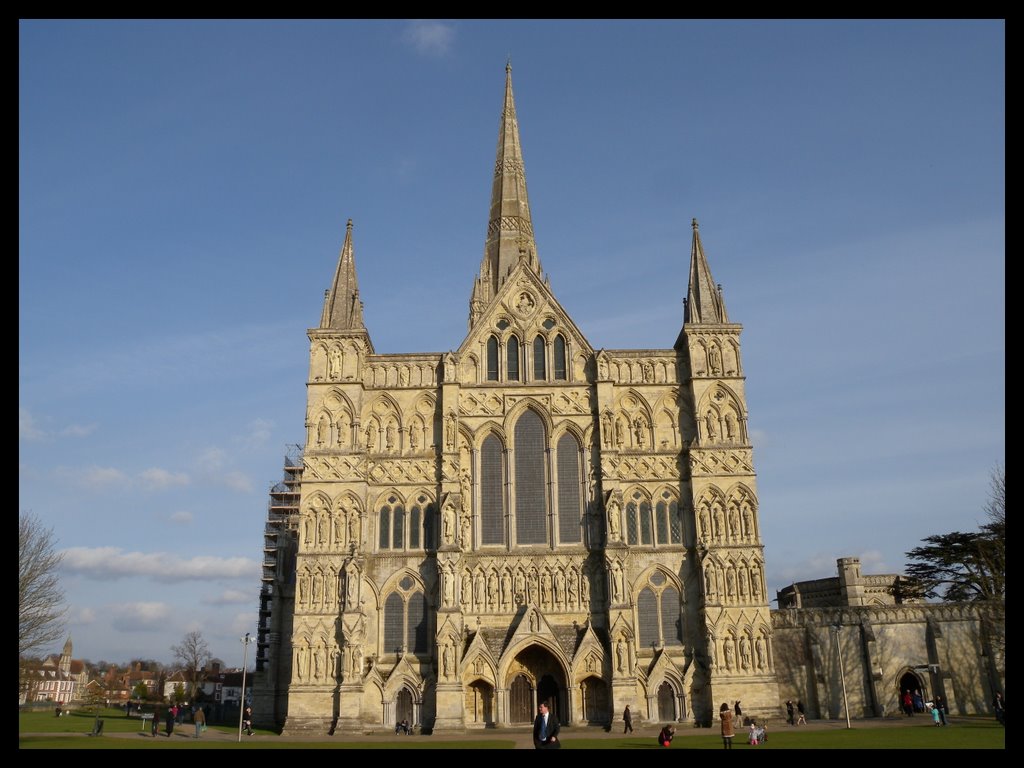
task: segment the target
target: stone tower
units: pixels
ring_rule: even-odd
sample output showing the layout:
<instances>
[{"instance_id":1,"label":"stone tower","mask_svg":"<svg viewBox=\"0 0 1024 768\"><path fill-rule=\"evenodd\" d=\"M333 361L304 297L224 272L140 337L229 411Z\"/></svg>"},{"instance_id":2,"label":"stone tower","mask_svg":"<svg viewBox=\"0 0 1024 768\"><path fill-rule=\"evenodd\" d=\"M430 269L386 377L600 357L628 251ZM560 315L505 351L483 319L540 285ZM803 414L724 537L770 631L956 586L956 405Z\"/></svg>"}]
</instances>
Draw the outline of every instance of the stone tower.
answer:
<instances>
[{"instance_id":1,"label":"stone tower","mask_svg":"<svg viewBox=\"0 0 1024 768\"><path fill-rule=\"evenodd\" d=\"M746 711L778 714L778 699L737 324L729 322L694 224L685 319L674 349L596 350L558 302L540 264L529 204L511 74L507 68L484 254L469 297L469 333L448 353L377 354L364 325L357 283L351 220L318 328L311 329L305 442L300 470L290 465L271 500L255 695L256 718L291 732L385 730L401 719L433 731L529 725L541 700L567 725L607 725L630 704L635 721L711 721L718 702L742 697Z\"/></svg>"}]
</instances>

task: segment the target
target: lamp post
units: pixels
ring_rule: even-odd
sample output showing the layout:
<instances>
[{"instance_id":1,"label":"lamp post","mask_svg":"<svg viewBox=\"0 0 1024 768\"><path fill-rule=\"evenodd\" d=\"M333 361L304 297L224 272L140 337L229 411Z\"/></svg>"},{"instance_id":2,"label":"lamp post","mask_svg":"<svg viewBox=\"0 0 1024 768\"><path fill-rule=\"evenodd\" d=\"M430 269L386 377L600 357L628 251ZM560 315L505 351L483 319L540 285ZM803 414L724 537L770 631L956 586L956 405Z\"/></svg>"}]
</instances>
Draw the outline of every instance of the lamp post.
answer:
<instances>
[{"instance_id":1,"label":"lamp post","mask_svg":"<svg viewBox=\"0 0 1024 768\"><path fill-rule=\"evenodd\" d=\"M245 688L247 657L247 652L248 646L256 640L247 632L241 640L244 646L243 657L243 662L242 685L240 697L240 707L238 733L238 742L241 743L242 731L242 725L245 701Z\"/></svg>"},{"instance_id":2,"label":"lamp post","mask_svg":"<svg viewBox=\"0 0 1024 768\"><path fill-rule=\"evenodd\" d=\"M839 635L841 629L841 625L837 623L832 625L835 635L842 684L845 714L848 729L852 729L849 713L845 675L841 646Z\"/></svg>"}]
</instances>

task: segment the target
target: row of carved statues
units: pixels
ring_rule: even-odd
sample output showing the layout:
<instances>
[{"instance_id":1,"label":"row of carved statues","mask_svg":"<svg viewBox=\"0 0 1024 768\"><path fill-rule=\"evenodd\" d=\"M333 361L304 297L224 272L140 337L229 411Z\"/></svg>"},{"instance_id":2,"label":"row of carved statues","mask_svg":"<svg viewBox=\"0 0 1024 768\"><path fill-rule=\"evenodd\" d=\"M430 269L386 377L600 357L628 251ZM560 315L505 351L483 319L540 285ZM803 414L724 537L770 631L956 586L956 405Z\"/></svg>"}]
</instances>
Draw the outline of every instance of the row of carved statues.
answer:
<instances>
[{"instance_id":1,"label":"row of carved statues","mask_svg":"<svg viewBox=\"0 0 1024 768\"><path fill-rule=\"evenodd\" d=\"M708 636L708 651L712 670L720 672L747 673L758 671L769 672L774 668L770 638L765 630L755 630L750 626L738 632L730 631L719 637L712 634Z\"/></svg>"},{"instance_id":2,"label":"row of carved statues","mask_svg":"<svg viewBox=\"0 0 1024 768\"><path fill-rule=\"evenodd\" d=\"M574 564L549 570L530 567L496 569L470 568L462 569L457 580L455 567L451 563L439 564L439 574L442 608L453 608L461 606L463 610L479 613L514 612L519 604L533 603L553 612L563 611L590 610L592 592L599 601L603 594L599 580L593 580L588 570Z\"/></svg>"},{"instance_id":3,"label":"row of carved statues","mask_svg":"<svg viewBox=\"0 0 1024 768\"><path fill-rule=\"evenodd\" d=\"M713 562L709 562L704 565L704 578L705 598L708 602L723 603L747 603L760 604L765 593L761 569L758 565L736 564L729 562L723 565Z\"/></svg>"},{"instance_id":4,"label":"row of carved statues","mask_svg":"<svg viewBox=\"0 0 1024 768\"><path fill-rule=\"evenodd\" d=\"M699 503L697 516L698 536L704 542L744 541L755 542L758 536L754 514L749 501L738 502L731 501L725 509L720 501L712 503L706 501Z\"/></svg>"}]
</instances>

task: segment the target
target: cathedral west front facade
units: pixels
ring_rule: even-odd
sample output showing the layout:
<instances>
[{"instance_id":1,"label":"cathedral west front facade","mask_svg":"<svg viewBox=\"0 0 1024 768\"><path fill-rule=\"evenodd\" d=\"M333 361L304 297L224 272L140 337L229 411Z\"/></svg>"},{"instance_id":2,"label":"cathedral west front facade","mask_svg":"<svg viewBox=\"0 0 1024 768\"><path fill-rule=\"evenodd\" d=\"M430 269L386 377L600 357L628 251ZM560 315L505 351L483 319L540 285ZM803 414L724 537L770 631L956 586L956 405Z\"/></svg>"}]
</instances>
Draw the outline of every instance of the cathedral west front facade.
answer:
<instances>
[{"instance_id":1,"label":"cathedral west front facade","mask_svg":"<svg viewBox=\"0 0 1024 768\"><path fill-rule=\"evenodd\" d=\"M636 720L710 723L722 701L742 699L745 713L778 714L779 703L738 323L730 322L694 220L688 286L680 286L683 328L654 329L671 347L619 350L596 347L562 308L541 267L533 231L511 81L508 67L484 253L469 298L469 330L465 338L438 340L446 353L389 354L376 351L363 320L350 221L318 327L310 329L305 445L286 465L285 480L272 495L265 554L254 697L256 720L292 732L353 732L389 728L401 720L431 731L528 725L543 700L565 726L607 725L629 705Z\"/></svg>"}]
</instances>

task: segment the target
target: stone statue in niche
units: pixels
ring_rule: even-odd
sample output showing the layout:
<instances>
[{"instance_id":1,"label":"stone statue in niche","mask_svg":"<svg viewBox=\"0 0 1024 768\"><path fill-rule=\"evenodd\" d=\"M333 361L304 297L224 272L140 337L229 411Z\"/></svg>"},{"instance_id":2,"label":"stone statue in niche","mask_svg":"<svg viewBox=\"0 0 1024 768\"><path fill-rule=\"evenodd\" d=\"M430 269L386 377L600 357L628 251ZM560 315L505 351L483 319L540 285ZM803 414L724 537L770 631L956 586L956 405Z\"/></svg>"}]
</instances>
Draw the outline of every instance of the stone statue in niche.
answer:
<instances>
[{"instance_id":1,"label":"stone statue in niche","mask_svg":"<svg viewBox=\"0 0 1024 768\"><path fill-rule=\"evenodd\" d=\"M716 345L712 345L709 351L710 367L712 375L720 375L722 368L722 360L720 351Z\"/></svg>"},{"instance_id":2,"label":"stone statue in niche","mask_svg":"<svg viewBox=\"0 0 1024 768\"><path fill-rule=\"evenodd\" d=\"M329 356L328 377L333 380L337 380L341 378L342 366L342 355L340 350L336 347L331 349Z\"/></svg>"},{"instance_id":3,"label":"stone statue in niche","mask_svg":"<svg viewBox=\"0 0 1024 768\"><path fill-rule=\"evenodd\" d=\"M454 507L450 502L445 505L442 520L442 531L443 539L445 544L450 544L454 542L455 512Z\"/></svg>"},{"instance_id":4,"label":"stone statue in niche","mask_svg":"<svg viewBox=\"0 0 1024 768\"><path fill-rule=\"evenodd\" d=\"M736 439L737 435L737 424L735 418L731 412L726 412L724 419L726 435L727 439L732 440Z\"/></svg>"},{"instance_id":5,"label":"stone statue in niche","mask_svg":"<svg viewBox=\"0 0 1024 768\"><path fill-rule=\"evenodd\" d=\"M330 423L326 415L321 415L318 421L317 434L317 446L321 447L326 444L327 440L329 439Z\"/></svg>"},{"instance_id":6,"label":"stone statue in niche","mask_svg":"<svg viewBox=\"0 0 1024 768\"><path fill-rule=\"evenodd\" d=\"M610 540L614 541L618 541L620 536L620 507L614 499L609 502L608 509L609 535Z\"/></svg>"},{"instance_id":7,"label":"stone statue in niche","mask_svg":"<svg viewBox=\"0 0 1024 768\"><path fill-rule=\"evenodd\" d=\"M370 421L366 431L367 452L375 452L377 448L377 427L375 421Z\"/></svg>"},{"instance_id":8,"label":"stone statue in niche","mask_svg":"<svg viewBox=\"0 0 1024 768\"><path fill-rule=\"evenodd\" d=\"M709 440L715 440L718 435L718 431L717 420L713 412L708 411L705 418L706 424L707 436Z\"/></svg>"}]
</instances>

